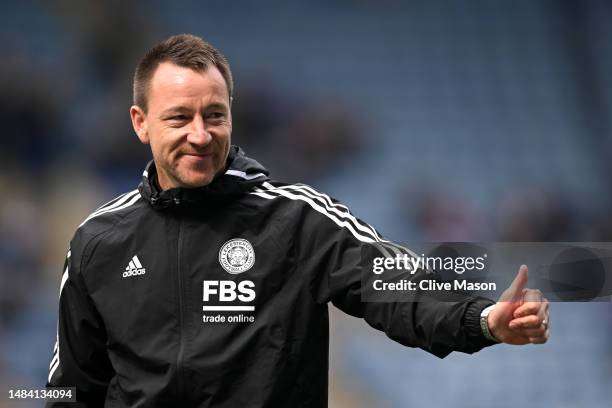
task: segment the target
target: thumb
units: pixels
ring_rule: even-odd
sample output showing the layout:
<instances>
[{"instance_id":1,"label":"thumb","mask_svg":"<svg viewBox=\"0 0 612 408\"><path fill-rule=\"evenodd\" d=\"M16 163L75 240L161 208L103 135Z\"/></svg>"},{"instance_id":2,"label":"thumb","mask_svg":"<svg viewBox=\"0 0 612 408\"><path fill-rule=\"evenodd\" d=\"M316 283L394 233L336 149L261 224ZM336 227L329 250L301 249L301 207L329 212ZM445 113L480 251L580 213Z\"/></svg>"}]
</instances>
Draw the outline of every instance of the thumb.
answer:
<instances>
[{"instance_id":1,"label":"thumb","mask_svg":"<svg viewBox=\"0 0 612 408\"><path fill-rule=\"evenodd\" d=\"M527 284L528 278L528 269L527 265L521 265L517 274L511 285L508 289L508 293L507 294L511 301L517 301L521 299L523 290Z\"/></svg>"}]
</instances>

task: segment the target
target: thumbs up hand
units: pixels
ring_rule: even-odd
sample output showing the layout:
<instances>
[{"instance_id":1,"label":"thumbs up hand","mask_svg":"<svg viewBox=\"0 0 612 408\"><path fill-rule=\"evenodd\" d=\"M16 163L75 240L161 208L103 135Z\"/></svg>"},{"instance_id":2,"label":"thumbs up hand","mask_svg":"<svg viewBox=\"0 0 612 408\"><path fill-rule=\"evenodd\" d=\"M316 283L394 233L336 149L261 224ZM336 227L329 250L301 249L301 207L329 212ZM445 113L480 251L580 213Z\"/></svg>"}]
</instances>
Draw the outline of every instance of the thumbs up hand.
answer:
<instances>
[{"instance_id":1,"label":"thumbs up hand","mask_svg":"<svg viewBox=\"0 0 612 408\"><path fill-rule=\"evenodd\" d=\"M493 336L501 342L516 345L521 345L530 343L541 344L546 342L549 337L549 303L539 290L525 288L528 278L528 269L526 265L522 265L510 287L504 291L495 306L488 315L488 326Z\"/></svg>"}]
</instances>

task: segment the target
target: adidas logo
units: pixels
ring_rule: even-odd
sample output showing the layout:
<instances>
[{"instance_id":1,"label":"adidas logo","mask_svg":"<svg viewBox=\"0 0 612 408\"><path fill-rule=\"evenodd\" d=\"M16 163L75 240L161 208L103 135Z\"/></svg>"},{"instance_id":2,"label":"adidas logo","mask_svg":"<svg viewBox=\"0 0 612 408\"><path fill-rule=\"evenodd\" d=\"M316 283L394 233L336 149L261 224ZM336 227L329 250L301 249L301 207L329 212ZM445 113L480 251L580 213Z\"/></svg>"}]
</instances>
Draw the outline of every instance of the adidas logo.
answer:
<instances>
[{"instance_id":1,"label":"adidas logo","mask_svg":"<svg viewBox=\"0 0 612 408\"><path fill-rule=\"evenodd\" d=\"M141 275L145 274L146 270L142 265L137 256L135 254L131 260L122 275L125 278L130 276Z\"/></svg>"}]
</instances>

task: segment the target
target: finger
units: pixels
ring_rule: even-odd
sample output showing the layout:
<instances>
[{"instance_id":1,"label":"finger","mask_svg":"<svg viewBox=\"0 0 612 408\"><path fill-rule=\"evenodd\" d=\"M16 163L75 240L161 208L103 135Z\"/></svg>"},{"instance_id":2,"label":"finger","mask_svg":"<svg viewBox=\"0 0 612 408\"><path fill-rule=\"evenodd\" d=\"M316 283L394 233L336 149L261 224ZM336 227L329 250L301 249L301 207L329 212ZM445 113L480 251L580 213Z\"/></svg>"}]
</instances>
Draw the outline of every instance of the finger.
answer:
<instances>
[{"instance_id":1,"label":"finger","mask_svg":"<svg viewBox=\"0 0 612 408\"><path fill-rule=\"evenodd\" d=\"M524 293L523 298L525 302L542 302L543 298L542 292L538 289L527 289Z\"/></svg>"},{"instance_id":2,"label":"finger","mask_svg":"<svg viewBox=\"0 0 612 408\"><path fill-rule=\"evenodd\" d=\"M540 327L532 329L521 329L517 332L525 336L530 338L534 338L541 337L545 335L547 331L547 328L542 325Z\"/></svg>"},{"instance_id":3,"label":"finger","mask_svg":"<svg viewBox=\"0 0 612 408\"><path fill-rule=\"evenodd\" d=\"M515 332L513 332L504 338L503 342L508 344L521 345L529 344L530 342L529 337L525 336L521 333Z\"/></svg>"},{"instance_id":4,"label":"finger","mask_svg":"<svg viewBox=\"0 0 612 408\"><path fill-rule=\"evenodd\" d=\"M540 309L537 314L539 316L541 320L543 325L547 327L549 326L549 305L548 301L544 301L541 305Z\"/></svg>"},{"instance_id":5,"label":"finger","mask_svg":"<svg viewBox=\"0 0 612 408\"><path fill-rule=\"evenodd\" d=\"M543 303L538 314L542 319L548 321L549 319L549 314L548 305L547 303Z\"/></svg>"},{"instance_id":6,"label":"finger","mask_svg":"<svg viewBox=\"0 0 612 408\"><path fill-rule=\"evenodd\" d=\"M531 315L523 317L514 319L509 322L510 329L515 330L524 329L537 328L542 325L543 318L537 315Z\"/></svg>"},{"instance_id":7,"label":"finger","mask_svg":"<svg viewBox=\"0 0 612 408\"><path fill-rule=\"evenodd\" d=\"M523 288L521 292L520 299L519 305L520 304L521 306L524 302L525 304L525 298L526 292L530 289L524 288Z\"/></svg>"},{"instance_id":8,"label":"finger","mask_svg":"<svg viewBox=\"0 0 612 408\"><path fill-rule=\"evenodd\" d=\"M528 279L528 269L526 265L521 265L517 274L515 278L512 283L508 289L509 294L511 297L512 301L517 301L521 299L523 289L527 283Z\"/></svg>"},{"instance_id":9,"label":"finger","mask_svg":"<svg viewBox=\"0 0 612 408\"><path fill-rule=\"evenodd\" d=\"M515 310L513 314L513 318L517 318L529 315L534 315L539 313L543 303L537 302L528 302L524 303Z\"/></svg>"},{"instance_id":10,"label":"finger","mask_svg":"<svg viewBox=\"0 0 612 408\"><path fill-rule=\"evenodd\" d=\"M534 344L543 344L547 342L550 336L550 331L547 329L544 334L545 335L539 336L529 337L529 341Z\"/></svg>"},{"instance_id":11,"label":"finger","mask_svg":"<svg viewBox=\"0 0 612 408\"><path fill-rule=\"evenodd\" d=\"M543 344L547 342L548 338L543 336L541 337L530 337L529 339L530 343L537 344Z\"/></svg>"},{"instance_id":12,"label":"finger","mask_svg":"<svg viewBox=\"0 0 612 408\"><path fill-rule=\"evenodd\" d=\"M542 313L547 313L549 305L548 300L542 297L540 300L534 301L528 301L520 305L513 313L513 317L517 318L528 315ZM542 293L538 290L527 289L524 296L528 299L537 299Z\"/></svg>"}]
</instances>

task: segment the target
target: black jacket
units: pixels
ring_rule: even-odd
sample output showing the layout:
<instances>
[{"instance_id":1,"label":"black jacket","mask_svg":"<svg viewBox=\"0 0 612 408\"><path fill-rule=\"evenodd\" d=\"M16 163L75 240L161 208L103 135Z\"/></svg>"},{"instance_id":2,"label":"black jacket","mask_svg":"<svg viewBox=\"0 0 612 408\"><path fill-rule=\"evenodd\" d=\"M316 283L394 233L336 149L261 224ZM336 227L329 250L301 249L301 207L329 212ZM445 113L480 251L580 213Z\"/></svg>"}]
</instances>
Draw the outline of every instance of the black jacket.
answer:
<instances>
[{"instance_id":1,"label":"black jacket","mask_svg":"<svg viewBox=\"0 0 612 408\"><path fill-rule=\"evenodd\" d=\"M232 146L227 172L203 188L158 190L153 162L148 165L138 189L123 195L99 208L80 225L72 240L61 280L58 337L50 368L48 386L76 386L78 399L88 406L127 407L327 407L328 367L328 302L349 314L363 319L395 340L410 347L419 347L441 357L455 350L472 353L490 344L481 333L478 317L483 308L493 303L485 299L468 298L455 302L365 302L361 300L360 257L364 245L382 245L393 251L404 250L380 237L370 226L352 216L346 207L305 185L271 182L264 167ZM239 310L215 311L227 305Z\"/></svg>"}]
</instances>

